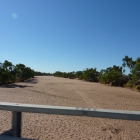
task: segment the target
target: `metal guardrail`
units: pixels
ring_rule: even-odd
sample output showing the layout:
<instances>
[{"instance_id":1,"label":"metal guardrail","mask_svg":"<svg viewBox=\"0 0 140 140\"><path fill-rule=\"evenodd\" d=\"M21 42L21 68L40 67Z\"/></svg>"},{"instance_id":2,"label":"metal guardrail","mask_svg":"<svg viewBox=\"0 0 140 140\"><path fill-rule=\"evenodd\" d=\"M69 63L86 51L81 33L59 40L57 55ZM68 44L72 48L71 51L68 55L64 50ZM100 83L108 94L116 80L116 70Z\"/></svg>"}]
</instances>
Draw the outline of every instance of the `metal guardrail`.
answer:
<instances>
[{"instance_id":1,"label":"metal guardrail","mask_svg":"<svg viewBox=\"0 0 140 140\"><path fill-rule=\"evenodd\" d=\"M22 116L21 112L39 113L49 114L66 115L79 116L96 117L103 118L118 119L127 120L140 121L140 111L133 111L119 110L101 109L86 108L70 107L52 106L40 105L26 104L14 103L0 102L0 110L5 110L14 112L13 113L12 120L12 124L13 136L16 137L21 137L21 124Z\"/></svg>"}]
</instances>

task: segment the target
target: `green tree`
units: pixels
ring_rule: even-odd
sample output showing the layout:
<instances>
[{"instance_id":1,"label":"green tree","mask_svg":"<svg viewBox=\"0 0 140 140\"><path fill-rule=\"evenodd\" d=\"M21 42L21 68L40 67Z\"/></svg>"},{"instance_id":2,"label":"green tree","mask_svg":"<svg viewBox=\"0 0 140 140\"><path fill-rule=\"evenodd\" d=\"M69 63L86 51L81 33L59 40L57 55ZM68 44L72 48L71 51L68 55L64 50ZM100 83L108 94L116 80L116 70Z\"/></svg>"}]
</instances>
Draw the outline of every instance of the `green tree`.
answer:
<instances>
[{"instance_id":1,"label":"green tree","mask_svg":"<svg viewBox=\"0 0 140 140\"><path fill-rule=\"evenodd\" d=\"M133 84L137 82L139 80L140 82L140 58L137 58L136 63L136 64L132 70L132 78L131 83L133 83Z\"/></svg>"},{"instance_id":2,"label":"green tree","mask_svg":"<svg viewBox=\"0 0 140 140\"><path fill-rule=\"evenodd\" d=\"M128 78L127 76L123 74L123 70L122 67L120 67L115 65L112 67L110 67L105 70L102 70L100 73L99 80L101 83L110 84L113 86L122 86L128 82Z\"/></svg>"},{"instance_id":3,"label":"green tree","mask_svg":"<svg viewBox=\"0 0 140 140\"><path fill-rule=\"evenodd\" d=\"M9 82L9 75L8 71L4 70L6 69L0 68L0 84L5 84Z\"/></svg>"},{"instance_id":4,"label":"green tree","mask_svg":"<svg viewBox=\"0 0 140 140\"><path fill-rule=\"evenodd\" d=\"M94 82L98 82L98 79L99 73L95 67L94 69L92 68L88 69L87 67L87 69L83 71L83 73L81 77L82 78L87 81Z\"/></svg>"},{"instance_id":5,"label":"green tree","mask_svg":"<svg viewBox=\"0 0 140 140\"><path fill-rule=\"evenodd\" d=\"M77 78L79 78L83 75L83 71L77 71L75 74L76 79Z\"/></svg>"},{"instance_id":6,"label":"green tree","mask_svg":"<svg viewBox=\"0 0 140 140\"><path fill-rule=\"evenodd\" d=\"M123 62L122 66L125 67L127 66L130 70L131 71L134 67L136 63L136 61L133 61L133 59L127 56L126 56L122 59Z\"/></svg>"}]
</instances>

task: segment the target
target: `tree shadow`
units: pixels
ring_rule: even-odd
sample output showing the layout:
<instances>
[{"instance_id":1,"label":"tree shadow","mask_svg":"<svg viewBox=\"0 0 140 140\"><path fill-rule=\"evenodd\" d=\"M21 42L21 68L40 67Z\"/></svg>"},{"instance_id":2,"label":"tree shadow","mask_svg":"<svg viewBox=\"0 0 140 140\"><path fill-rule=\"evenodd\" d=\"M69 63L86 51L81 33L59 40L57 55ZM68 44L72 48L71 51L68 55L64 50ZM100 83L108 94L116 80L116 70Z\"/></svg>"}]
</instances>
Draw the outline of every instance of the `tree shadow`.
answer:
<instances>
[{"instance_id":1,"label":"tree shadow","mask_svg":"<svg viewBox=\"0 0 140 140\"><path fill-rule=\"evenodd\" d=\"M23 82L25 83L34 84L38 83L38 79L36 78L33 78L29 79Z\"/></svg>"},{"instance_id":2,"label":"tree shadow","mask_svg":"<svg viewBox=\"0 0 140 140\"><path fill-rule=\"evenodd\" d=\"M19 88L32 87L32 86L25 85L13 84L9 84L5 85L1 85L0 88L17 88L18 87Z\"/></svg>"}]
</instances>

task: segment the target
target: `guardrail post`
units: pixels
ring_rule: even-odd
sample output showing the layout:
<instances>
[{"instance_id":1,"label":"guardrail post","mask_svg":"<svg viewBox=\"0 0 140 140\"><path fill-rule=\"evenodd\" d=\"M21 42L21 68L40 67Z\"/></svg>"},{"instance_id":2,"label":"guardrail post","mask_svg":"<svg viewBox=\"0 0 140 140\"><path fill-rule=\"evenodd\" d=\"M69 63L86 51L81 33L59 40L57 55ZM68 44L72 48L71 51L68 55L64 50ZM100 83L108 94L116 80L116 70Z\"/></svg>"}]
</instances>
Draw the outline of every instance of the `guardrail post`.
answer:
<instances>
[{"instance_id":1,"label":"guardrail post","mask_svg":"<svg viewBox=\"0 0 140 140\"><path fill-rule=\"evenodd\" d=\"M17 112L13 111L13 112L12 116L13 114L12 119L12 124L13 136L16 137L21 137L21 112Z\"/></svg>"}]
</instances>

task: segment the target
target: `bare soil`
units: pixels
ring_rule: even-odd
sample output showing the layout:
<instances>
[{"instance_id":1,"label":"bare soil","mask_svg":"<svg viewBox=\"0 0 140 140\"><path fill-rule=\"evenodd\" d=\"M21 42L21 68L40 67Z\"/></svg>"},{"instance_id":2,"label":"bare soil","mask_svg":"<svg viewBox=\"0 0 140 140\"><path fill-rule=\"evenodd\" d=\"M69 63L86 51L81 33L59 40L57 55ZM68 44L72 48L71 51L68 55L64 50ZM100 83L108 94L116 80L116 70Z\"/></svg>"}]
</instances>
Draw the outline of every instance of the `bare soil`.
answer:
<instances>
[{"instance_id":1,"label":"bare soil","mask_svg":"<svg viewBox=\"0 0 140 140\"><path fill-rule=\"evenodd\" d=\"M97 83L93 83L70 79L62 78L58 78L51 76L38 76L34 78L23 83L17 83L0 87L0 102L26 103L29 104L52 105L59 106L82 107L91 108L118 109L121 110L129 110L140 111L140 92L134 91L128 89L117 87L113 87ZM117 120L96 118L76 116L52 115L41 114L29 113L23 113L22 126L22 137L27 138L33 138L39 140L140 140L140 122L136 121ZM0 111L0 134L7 130L11 128L11 112L5 111Z\"/></svg>"}]
</instances>

